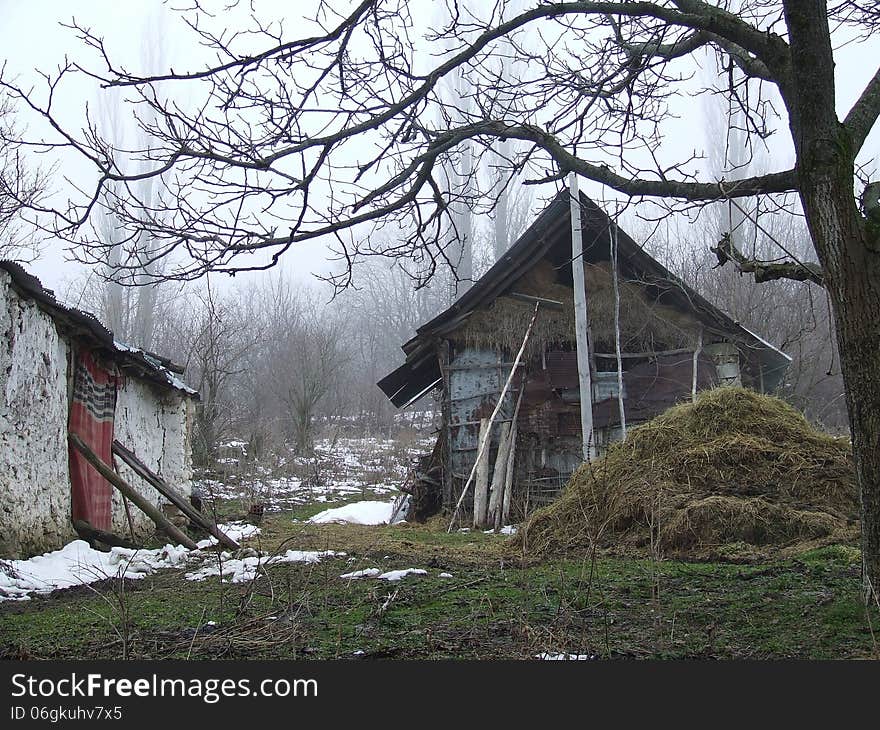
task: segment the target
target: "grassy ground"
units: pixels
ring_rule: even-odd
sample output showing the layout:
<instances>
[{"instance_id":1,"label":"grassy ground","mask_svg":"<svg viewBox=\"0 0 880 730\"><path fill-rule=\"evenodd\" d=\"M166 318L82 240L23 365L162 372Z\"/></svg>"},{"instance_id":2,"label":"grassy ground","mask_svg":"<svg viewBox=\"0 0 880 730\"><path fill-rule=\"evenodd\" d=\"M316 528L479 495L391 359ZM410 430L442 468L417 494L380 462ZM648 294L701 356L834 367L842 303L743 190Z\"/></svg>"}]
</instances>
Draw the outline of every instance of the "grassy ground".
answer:
<instances>
[{"instance_id":1,"label":"grassy ground","mask_svg":"<svg viewBox=\"0 0 880 730\"><path fill-rule=\"evenodd\" d=\"M181 571L163 571L139 581L107 581L21 602L0 603L0 655L9 658L430 658L530 658L542 652L584 654L601 658L877 658L872 629L880 630L878 611L867 613L859 598L859 553L849 546L826 547L784 560L747 564L664 561L609 556L565 558L529 564L510 552L503 537L478 533L445 533L443 525L379 527L305 524L301 521L317 509L303 508L296 512L268 515L253 546L268 550L297 548L345 551L347 555L313 564L278 564L245 584L222 584L215 578L201 583L184 580ZM388 570L413 567L427 569L428 576L411 576L400 582L339 579L342 573L373 567Z\"/></svg>"}]
</instances>

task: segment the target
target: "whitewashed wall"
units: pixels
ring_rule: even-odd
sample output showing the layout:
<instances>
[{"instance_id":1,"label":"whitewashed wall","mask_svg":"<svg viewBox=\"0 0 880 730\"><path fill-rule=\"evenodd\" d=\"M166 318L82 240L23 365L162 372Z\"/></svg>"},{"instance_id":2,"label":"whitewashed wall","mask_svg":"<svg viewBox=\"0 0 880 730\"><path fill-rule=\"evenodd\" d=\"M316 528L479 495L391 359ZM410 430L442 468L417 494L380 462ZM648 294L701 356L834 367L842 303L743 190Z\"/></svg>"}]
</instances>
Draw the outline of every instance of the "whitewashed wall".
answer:
<instances>
[{"instance_id":1,"label":"whitewashed wall","mask_svg":"<svg viewBox=\"0 0 880 730\"><path fill-rule=\"evenodd\" d=\"M0 557L22 557L60 546L75 536L70 523L71 503L67 461L68 369L68 346L58 335L53 320L29 300L20 299L10 287L10 275L0 270Z\"/></svg>"},{"instance_id":2,"label":"whitewashed wall","mask_svg":"<svg viewBox=\"0 0 880 730\"><path fill-rule=\"evenodd\" d=\"M173 487L188 497L192 473L188 423L189 400L166 390L161 390L144 381L128 377L118 393L114 431L114 437L131 450L152 470L158 474ZM135 475L118 457L117 465L121 477L156 506L166 501L155 489ZM112 531L121 535L128 535L128 526L121 494L114 489L112 508ZM150 519L131 504L130 509L138 536L143 538L155 528Z\"/></svg>"},{"instance_id":3,"label":"whitewashed wall","mask_svg":"<svg viewBox=\"0 0 880 730\"><path fill-rule=\"evenodd\" d=\"M52 318L30 300L21 298L11 289L9 273L0 270L0 558L21 558L58 548L76 537L71 525L71 504L67 449L69 344L59 333ZM191 473L189 430L189 400L176 392L159 389L139 379L128 377L118 396L114 437L135 451L146 464L185 494L189 494ZM129 528L120 494L113 489L112 531L127 536ZM120 464L121 475L156 505L164 501L158 493ZM153 523L133 505L129 505L138 539L153 533Z\"/></svg>"}]
</instances>

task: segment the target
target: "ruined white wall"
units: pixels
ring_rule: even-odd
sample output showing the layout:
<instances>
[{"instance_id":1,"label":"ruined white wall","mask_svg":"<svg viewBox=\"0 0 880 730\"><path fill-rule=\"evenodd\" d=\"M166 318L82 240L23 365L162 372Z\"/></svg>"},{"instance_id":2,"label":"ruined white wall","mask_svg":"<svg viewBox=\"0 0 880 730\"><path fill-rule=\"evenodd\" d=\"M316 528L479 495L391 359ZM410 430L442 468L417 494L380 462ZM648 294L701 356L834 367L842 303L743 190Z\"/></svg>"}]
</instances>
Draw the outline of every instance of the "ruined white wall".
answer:
<instances>
[{"instance_id":1,"label":"ruined white wall","mask_svg":"<svg viewBox=\"0 0 880 730\"><path fill-rule=\"evenodd\" d=\"M189 440L189 400L175 393L157 388L143 381L128 377L118 393L114 431L114 437L136 454L140 460L188 499L191 487L191 448ZM167 501L150 485L139 478L117 457L117 467L122 478L154 504L158 506ZM121 535L128 535L129 529L121 494L114 489L112 508L112 531ZM143 538L155 529L150 519L131 504L130 509L138 538Z\"/></svg>"},{"instance_id":2,"label":"ruined white wall","mask_svg":"<svg viewBox=\"0 0 880 730\"><path fill-rule=\"evenodd\" d=\"M10 275L0 269L0 557L23 557L59 547L76 536L70 524L71 502L67 462L68 376L68 345L58 334L53 320L38 308L33 301L22 299L10 288Z\"/></svg>"},{"instance_id":3,"label":"ruined white wall","mask_svg":"<svg viewBox=\"0 0 880 730\"><path fill-rule=\"evenodd\" d=\"M67 426L69 413L68 380L70 346L57 330L53 319L31 300L20 298L10 285L10 274L0 269L0 558L21 558L59 548L76 536L71 525L71 501L68 464ZM191 467L189 424L191 401L177 392L158 388L129 376L118 394L114 437L134 451L143 462L188 497L190 489ZM113 488L112 531L125 537L130 533L120 493ZM157 492L120 463L120 475L155 504L165 501ZM152 521L137 508L129 505L138 540L149 536L155 530Z\"/></svg>"}]
</instances>

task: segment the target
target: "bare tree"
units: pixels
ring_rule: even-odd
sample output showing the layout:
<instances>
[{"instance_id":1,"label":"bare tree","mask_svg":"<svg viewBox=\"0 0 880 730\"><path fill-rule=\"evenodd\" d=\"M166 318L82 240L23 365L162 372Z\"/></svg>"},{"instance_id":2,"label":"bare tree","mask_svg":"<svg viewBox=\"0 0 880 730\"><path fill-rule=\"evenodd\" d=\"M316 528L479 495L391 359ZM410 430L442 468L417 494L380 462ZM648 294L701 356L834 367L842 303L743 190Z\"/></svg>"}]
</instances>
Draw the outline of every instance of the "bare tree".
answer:
<instances>
[{"instance_id":1,"label":"bare tree","mask_svg":"<svg viewBox=\"0 0 880 730\"><path fill-rule=\"evenodd\" d=\"M203 288L189 293L187 304L176 309L173 316L174 324L167 328L164 352L179 359L185 367L189 384L198 390L200 397L195 409L193 436L193 454L195 463L201 466L211 465L215 457L217 447L223 440L233 437L240 420L240 409L234 396L234 383L247 368L247 355L262 342L264 332L243 304L247 295L240 293L218 293L209 283Z\"/></svg>"},{"instance_id":2,"label":"bare tree","mask_svg":"<svg viewBox=\"0 0 880 730\"><path fill-rule=\"evenodd\" d=\"M349 261L361 254L417 255L427 278L444 259L443 237L456 195L437 172L467 144L475 148L475 170L496 139L520 140L530 151L521 164L535 182L560 182L569 171L635 198L652 197L670 206L767 196L775 204L801 206L817 260L786 256L755 262L726 237L716 248L720 263L731 262L760 281L789 278L825 286L832 302L862 502L862 543L867 587L880 584L880 333L880 186L858 178L856 160L880 114L880 69L842 119L838 117L833 36L862 43L880 28L880 12L873 0L663 0L639 2L544 2L503 21L504 1L476 13L451 3L449 25L425 33L425 43L415 43L416 23L405 0L364 0L344 9L322 1L309 28L293 37L279 24L254 20L249 32L217 32L197 5L189 17L193 31L218 54L217 64L195 71L142 76L116 64L95 34L79 27L82 40L99 53L105 69L91 72L107 85L123 87L156 113L156 122L143 125L150 134L149 173L161 188L160 205L148 208L129 187L109 204L131 230L147 230L158 242L156 258L179 254L164 276L194 277L209 269L228 271L271 267L292 245L330 235ZM677 91L729 94L744 109L749 133L760 138L773 132L771 111L784 114L795 162L790 168L720 180L699 176L691 153L677 156L662 147L677 121L670 111ZM91 131L77 136L56 123L51 95L41 97L4 80L3 87L44 119L55 121L55 144L82 154L97 170L98 182L90 192L53 211L51 228L66 239L89 244L81 250L85 261L102 260L103 243L89 238L85 224L109 184L136 180L113 163L116 151ZM477 108L467 120L436 126L439 83L458 74L466 76ZM541 51L524 54L531 74L508 83L496 73L484 73L500 44L515 44L530 27ZM721 68L738 68L739 78L724 74L712 88L692 88L687 57L709 50L719 56ZM381 225L399 228L402 234L392 245L374 246L362 228ZM494 201L475 175L471 209L490 211ZM156 90L184 84L191 103L171 103ZM447 47L451 39L454 52L435 57L415 50L431 43ZM52 89L77 67L70 64L48 79ZM488 102L501 92L511 100L502 113ZM864 188L861 211L854 190Z\"/></svg>"},{"instance_id":3,"label":"bare tree","mask_svg":"<svg viewBox=\"0 0 880 730\"><path fill-rule=\"evenodd\" d=\"M131 234L127 231L125 222L114 213L113 201L124 187L122 181L107 186L97 218L97 234L103 242L107 259L104 285L103 318L118 339L148 349L154 346L159 288L163 266L162 260L155 258L155 243L149 231L142 227ZM127 110L121 90L117 88L98 97L98 107L102 133L112 140L115 148L124 149L127 137L135 137L130 146L134 150L147 151L151 142L146 127L155 123L155 113L147 108L145 121L131 129L132 121L123 122L122 112ZM141 56L145 67L155 69L163 66L165 29L155 14L145 27ZM159 189L152 175L129 182L147 212L156 206ZM119 159L120 169L134 175L149 170L149 161ZM114 276L124 270L129 276L122 277Z\"/></svg>"},{"instance_id":4,"label":"bare tree","mask_svg":"<svg viewBox=\"0 0 880 730\"><path fill-rule=\"evenodd\" d=\"M22 227L21 212L29 206L37 203L46 186L46 181L43 175L30 169L24 160L23 152L18 142L21 132L14 123L14 112L9 98L0 97L0 258L30 258L39 248L36 240L28 238Z\"/></svg>"},{"instance_id":5,"label":"bare tree","mask_svg":"<svg viewBox=\"0 0 880 730\"><path fill-rule=\"evenodd\" d=\"M259 364L255 364L257 376L262 383L262 389L271 396L278 430L290 441L297 454L309 455L314 448L316 418L339 386L348 359L344 344L346 336L344 321L322 305L319 294L309 290L294 290L290 282L279 276L262 288L259 309L267 337L259 352Z\"/></svg>"}]
</instances>

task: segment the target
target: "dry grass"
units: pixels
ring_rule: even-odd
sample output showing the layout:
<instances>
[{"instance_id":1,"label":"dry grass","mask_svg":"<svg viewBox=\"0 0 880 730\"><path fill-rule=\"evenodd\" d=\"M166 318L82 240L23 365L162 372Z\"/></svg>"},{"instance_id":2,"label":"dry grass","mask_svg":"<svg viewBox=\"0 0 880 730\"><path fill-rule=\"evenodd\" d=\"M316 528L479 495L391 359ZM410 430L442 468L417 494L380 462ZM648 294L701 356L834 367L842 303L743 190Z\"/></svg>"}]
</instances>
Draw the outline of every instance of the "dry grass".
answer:
<instances>
[{"instance_id":1,"label":"dry grass","mask_svg":"<svg viewBox=\"0 0 880 730\"><path fill-rule=\"evenodd\" d=\"M623 335L622 345L625 350L638 351L692 346L696 342L697 322L671 307L659 304L648 297L644 286L636 282L622 281L620 289L620 318ZM539 314L527 351L529 357L535 356L550 347L572 342L575 338L575 317L571 287L555 282L555 273L547 263L537 266L511 288L516 292L556 300L563 303L562 311L544 308ZM534 304L501 295L489 307L473 312L462 327L454 333L454 338L467 345L503 349L513 352L517 351L534 310ZM613 284L608 264L585 266L586 287L593 342L598 350L614 351L614 311Z\"/></svg>"},{"instance_id":2,"label":"dry grass","mask_svg":"<svg viewBox=\"0 0 880 730\"><path fill-rule=\"evenodd\" d=\"M772 547L800 548L853 539L857 532L858 499L849 442L816 432L799 412L781 400L740 388L720 388L703 393L695 403L682 404L630 432L626 442L614 444L601 460L580 466L558 502L534 514L517 537L517 545L532 555L598 546L622 548L651 546L671 555L722 554L724 545L737 544L746 549Z\"/></svg>"}]
</instances>

